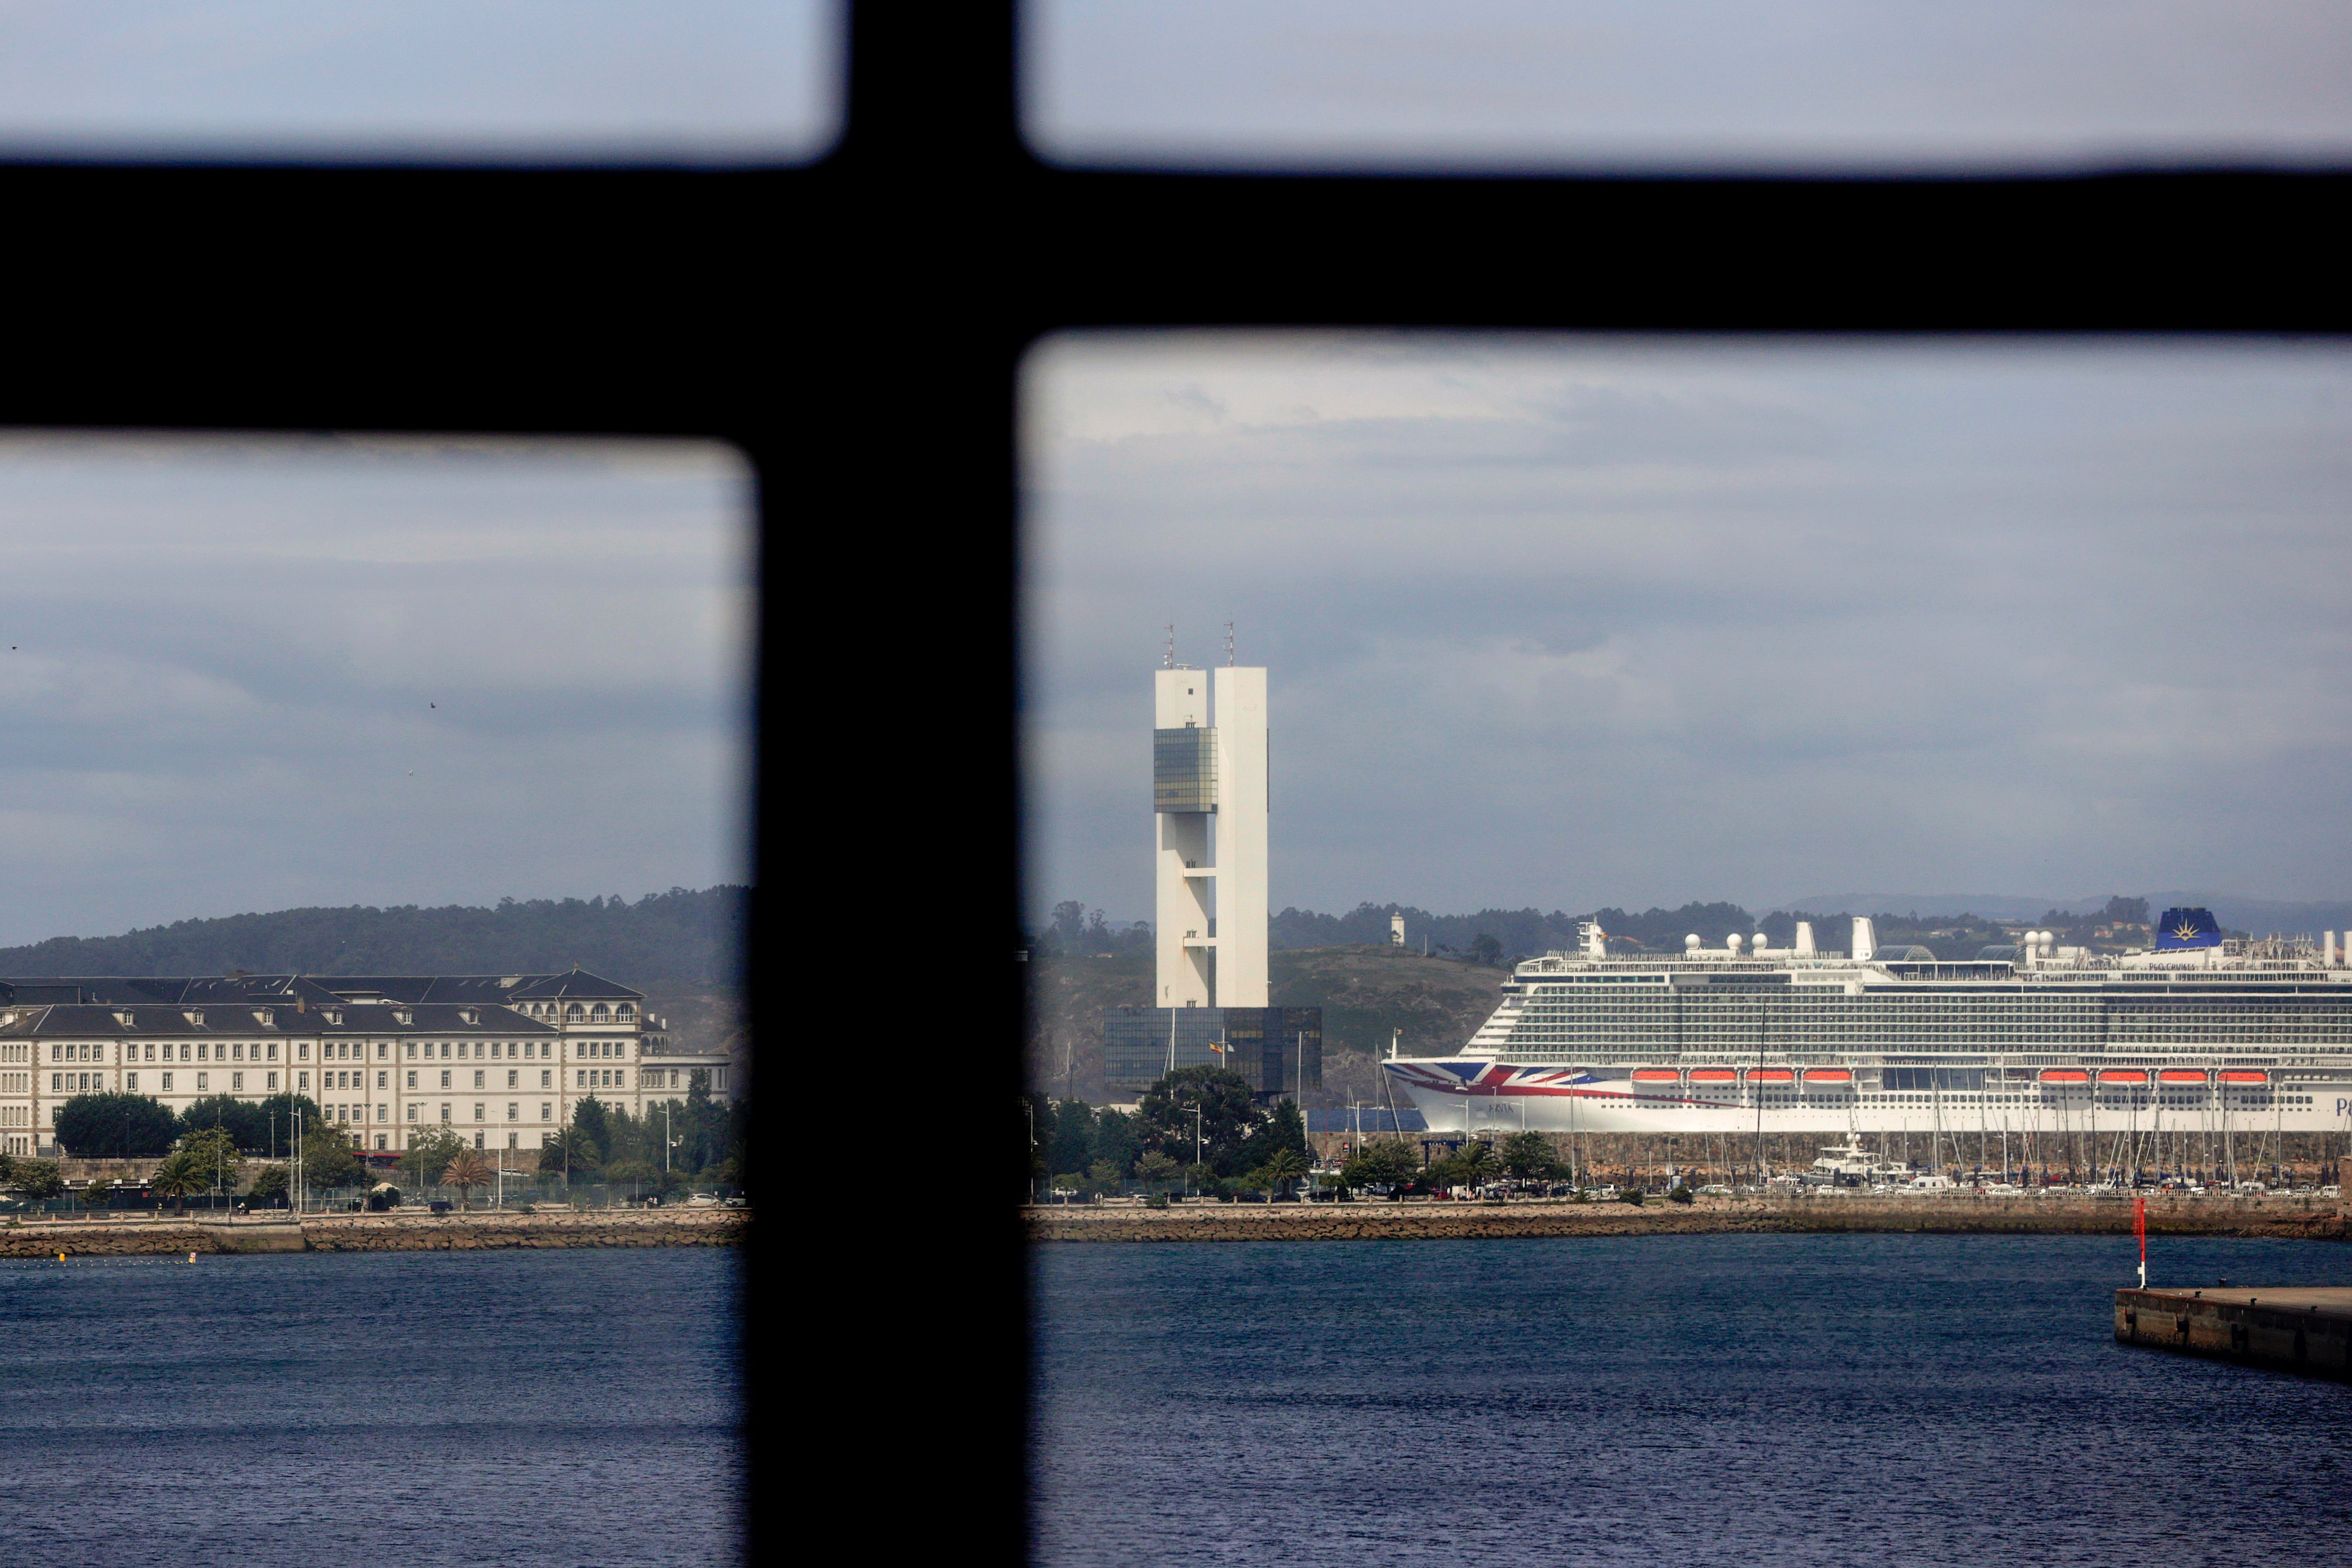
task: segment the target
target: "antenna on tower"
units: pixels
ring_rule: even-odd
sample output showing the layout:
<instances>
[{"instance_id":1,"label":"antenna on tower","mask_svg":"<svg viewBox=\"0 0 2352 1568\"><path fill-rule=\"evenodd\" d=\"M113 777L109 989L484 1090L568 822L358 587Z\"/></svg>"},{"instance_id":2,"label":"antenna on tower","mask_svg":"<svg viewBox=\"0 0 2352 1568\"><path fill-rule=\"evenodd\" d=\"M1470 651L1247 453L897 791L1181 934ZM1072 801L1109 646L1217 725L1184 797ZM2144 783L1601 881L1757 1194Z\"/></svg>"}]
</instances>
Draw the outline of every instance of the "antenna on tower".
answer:
<instances>
[{"instance_id":1,"label":"antenna on tower","mask_svg":"<svg viewBox=\"0 0 2352 1568\"><path fill-rule=\"evenodd\" d=\"M1225 624L1225 649L1227 666L1234 666L1235 663L1234 636L1234 622L1229 620Z\"/></svg>"},{"instance_id":2,"label":"antenna on tower","mask_svg":"<svg viewBox=\"0 0 2352 1568\"><path fill-rule=\"evenodd\" d=\"M1164 667L1170 669L1176 668L1175 653L1175 626L1171 622L1165 628L1167 634L1167 643L1164 659Z\"/></svg>"}]
</instances>

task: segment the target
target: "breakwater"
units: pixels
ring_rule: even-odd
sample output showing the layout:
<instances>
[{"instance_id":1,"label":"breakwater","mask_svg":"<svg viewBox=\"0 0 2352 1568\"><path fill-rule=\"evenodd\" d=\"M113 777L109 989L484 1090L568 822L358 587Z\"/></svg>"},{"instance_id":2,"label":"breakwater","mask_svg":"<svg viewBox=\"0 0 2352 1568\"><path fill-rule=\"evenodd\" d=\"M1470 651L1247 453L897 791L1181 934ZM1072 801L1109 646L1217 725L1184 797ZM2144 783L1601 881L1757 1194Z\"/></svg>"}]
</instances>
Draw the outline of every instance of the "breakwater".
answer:
<instances>
[{"instance_id":1,"label":"breakwater","mask_svg":"<svg viewBox=\"0 0 2352 1568\"><path fill-rule=\"evenodd\" d=\"M1690 1206L1654 1202L1637 1207L1615 1202L1411 1203L1365 1201L1341 1205L1173 1205L1165 1210L1105 1206L1025 1208L1028 1239L1039 1242L1174 1242L1504 1239L1741 1233L2130 1234L2133 1223L2129 1201L2054 1198L1990 1199L1957 1195L1885 1200L1826 1197L1759 1202L1704 1200ZM2147 1220L2149 1234L2352 1240L2352 1227L2334 1201L2222 1199L2150 1203Z\"/></svg>"},{"instance_id":2,"label":"breakwater","mask_svg":"<svg viewBox=\"0 0 2352 1568\"><path fill-rule=\"evenodd\" d=\"M394 1213L305 1216L299 1220L209 1222L173 1218L20 1223L0 1228L0 1256L19 1258L210 1254L298 1251L380 1251L703 1247L734 1245L743 1238L747 1211L708 1209L519 1213L511 1210L436 1216Z\"/></svg>"}]
</instances>

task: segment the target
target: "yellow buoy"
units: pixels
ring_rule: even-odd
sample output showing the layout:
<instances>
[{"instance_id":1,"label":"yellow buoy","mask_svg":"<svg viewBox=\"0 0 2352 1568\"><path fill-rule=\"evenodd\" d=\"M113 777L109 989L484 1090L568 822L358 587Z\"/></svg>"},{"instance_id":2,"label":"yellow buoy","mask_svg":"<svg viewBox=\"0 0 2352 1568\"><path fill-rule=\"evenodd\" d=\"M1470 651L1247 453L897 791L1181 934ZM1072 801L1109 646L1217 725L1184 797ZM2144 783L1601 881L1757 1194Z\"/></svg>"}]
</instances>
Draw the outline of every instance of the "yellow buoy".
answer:
<instances>
[{"instance_id":1,"label":"yellow buoy","mask_svg":"<svg viewBox=\"0 0 2352 1568\"><path fill-rule=\"evenodd\" d=\"M58 1255L58 1260L61 1264L67 1260L67 1254L61 1250Z\"/></svg>"},{"instance_id":2,"label":"yellow buoy","mask_svg":"<svg viewBox=\"0 0 2352 1568\"><path fill-rule=\"evenodd\" d=\"M188 1262L194 1264L196 1260L197 1254L192 1251L188 1256Z\"/></svg>"}]
</instances>

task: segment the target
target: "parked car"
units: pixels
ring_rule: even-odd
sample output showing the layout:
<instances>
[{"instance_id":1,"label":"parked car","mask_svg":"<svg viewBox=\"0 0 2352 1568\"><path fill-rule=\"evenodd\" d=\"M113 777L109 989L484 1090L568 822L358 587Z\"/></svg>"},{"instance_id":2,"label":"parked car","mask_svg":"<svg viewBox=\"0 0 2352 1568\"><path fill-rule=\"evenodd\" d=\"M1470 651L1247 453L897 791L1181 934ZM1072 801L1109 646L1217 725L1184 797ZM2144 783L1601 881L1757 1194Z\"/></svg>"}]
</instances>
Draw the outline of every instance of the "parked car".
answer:
<instances>
[{"instance_id":1,"label":"parked car","mask_svg":"<svg viewBox=\"0 0 2352 1568\"><path fill-rule=\"evenodd\" d=\"M436 1215L444 1214L451 1211L453 1206L446 1200L433 1200L429 1206L431 1212Z\"/></svg>"}]
</instances>

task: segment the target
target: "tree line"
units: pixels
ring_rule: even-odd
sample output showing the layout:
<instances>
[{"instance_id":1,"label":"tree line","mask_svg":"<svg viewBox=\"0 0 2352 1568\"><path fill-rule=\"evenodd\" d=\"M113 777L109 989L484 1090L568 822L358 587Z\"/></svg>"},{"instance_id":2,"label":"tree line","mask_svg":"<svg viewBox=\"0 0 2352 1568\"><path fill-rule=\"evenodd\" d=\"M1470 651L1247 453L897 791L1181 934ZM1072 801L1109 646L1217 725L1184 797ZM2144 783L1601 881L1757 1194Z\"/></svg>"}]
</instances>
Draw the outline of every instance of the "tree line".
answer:
<instances>
[{"instance_id":1,"label":"tree line","mask_svg":"<svg viewBox=\"0 0 2352 1568\"><path fill-rule=\"evenodd\" d=\"M1259 1190L1293 1180L1307 1169L1310 1153L1297 1105L1286 1100L1268 1109L1256 1104L1246 1079L1228 1071L1201 1065L1165 1074L1145 1092L1132 1113L1073 1099L1056 1102L1044 1092L1024 1095L1024 1132L1030 1140L1029 1175L1032 1184L1093 1194L1138 1182L1160 1188L1181 1182L1209 1197L1226 1197L1242 1188Z\"/></svg>"},{"instance_id":2,"label":"tree line","mask_svg":"<svg viewBox=\"0 0 2352 1568\"><path fill-rule=\"evenodd\" d=\"M586 899L500 900L497 906L308 907L173 923L104 937L63 936L0 950L0 974L18 976L272 974L292 972L331 975L553 972L574 964L635 986L733 985L739 977L752 894L746 886L722 884L698 890L677 888L631 900L617 894Z\"/></svg>"},{"instance_id":3,"label":"tree line","mask_svg":"<svg viewBox=\"0 0 2352 1568\"><path fill-rule=\"evenodd\" d=\"M355 1186L367 1180L367 1169L344 1131L305 1095L280 1093L255 1103L223 1094L194 1102L182 1113L144 1095L109 1091L75 1095L58 1105L55 1120L58 1145L69 1158L163 1158L167 1166L192 1149L210 1163L206 1169L236 1171L247 1157L283 1160L294 1154L298 1112L306 1182L322 1190ZM531 1170L578 1181L626 1184L643 1190L675 1191L697 1180L737 1188L743 1185L749 1123L747 1108L714 1098L706 1070L693 1071L685 1098L649 1105L642 1117L591 1096L575 1103L571 1124L538 1151ZM451 1128L435 1126L418 1136L394 1165L417 1186L463 1184L440 1178L460 1148L477 1153ZM53 1197L64 1187L54 1162L17 1159L0 1166L0 1183L36 1197ZM285 1172L275 1166L257 1177L256 1192L268 1197L285 1193Z\"/></svg>"}]
</instances>

